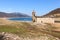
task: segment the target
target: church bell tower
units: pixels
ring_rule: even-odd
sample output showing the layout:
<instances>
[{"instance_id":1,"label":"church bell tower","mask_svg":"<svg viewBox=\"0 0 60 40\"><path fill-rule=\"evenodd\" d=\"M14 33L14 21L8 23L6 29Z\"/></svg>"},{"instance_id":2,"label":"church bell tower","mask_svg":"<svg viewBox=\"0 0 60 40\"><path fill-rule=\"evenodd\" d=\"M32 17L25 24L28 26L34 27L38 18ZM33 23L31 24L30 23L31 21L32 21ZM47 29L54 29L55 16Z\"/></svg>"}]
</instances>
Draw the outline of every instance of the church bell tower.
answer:
<instances>
[{"instance_id":1,"label":"church bell tower","mask_svg":"<svg viewBox=\"0 0 60 40\"><path fill-rule=\"evenodd\" d=\"M35 11L33 9L32 14L32 21L35 22L36 20L34 19L36 19L35 15Z\"/></svg>"}]
</instances>

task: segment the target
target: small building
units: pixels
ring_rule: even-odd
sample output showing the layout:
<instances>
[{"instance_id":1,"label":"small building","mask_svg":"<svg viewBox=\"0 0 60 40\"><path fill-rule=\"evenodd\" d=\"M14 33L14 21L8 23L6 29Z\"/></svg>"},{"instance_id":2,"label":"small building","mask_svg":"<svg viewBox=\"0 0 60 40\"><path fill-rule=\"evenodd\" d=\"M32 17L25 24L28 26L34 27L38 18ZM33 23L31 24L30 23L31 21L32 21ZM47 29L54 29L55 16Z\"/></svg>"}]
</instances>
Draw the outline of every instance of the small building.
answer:
<instances>
[{"instance_id":1,"label":"small building","mask_svg":"<svg viewBox=\"0 0 60 40\"><path fill-rule=\"evenodd\" d=\"M42 16L37 16L35 15L35 11L32 12L32 20L33 22L42 23L60 23L60 8L56 8L58 9L53 10L47 14L46 14Z\"/></svg>"}]
</instances>

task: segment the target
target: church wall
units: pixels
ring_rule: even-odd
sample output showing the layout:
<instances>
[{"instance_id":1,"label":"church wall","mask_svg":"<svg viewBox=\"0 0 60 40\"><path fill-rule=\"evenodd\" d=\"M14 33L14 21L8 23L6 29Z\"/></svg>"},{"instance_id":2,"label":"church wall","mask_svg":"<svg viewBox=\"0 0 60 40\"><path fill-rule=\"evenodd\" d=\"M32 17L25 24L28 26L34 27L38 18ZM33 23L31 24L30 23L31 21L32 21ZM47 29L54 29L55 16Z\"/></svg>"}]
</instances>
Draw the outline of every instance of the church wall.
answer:
<instances>
[{"instance_id":1,"label":"church wall","mask_svg":"<svg viewBox=\"0 0 60 40\"><path fill-rule=\"evenodd\" d=\"M37 18L37 23L54 23L54 18Z\"/></svg>"},{"instance_id":2,"label":"church wall","mask_svg":"<svg viewBox=\"0 0 60 40\"><path fill-rule=\"evenodd\" d=\"M56 23L60 23L60 18L54 18L54 22Z\"/></svg>"}]
</instances>

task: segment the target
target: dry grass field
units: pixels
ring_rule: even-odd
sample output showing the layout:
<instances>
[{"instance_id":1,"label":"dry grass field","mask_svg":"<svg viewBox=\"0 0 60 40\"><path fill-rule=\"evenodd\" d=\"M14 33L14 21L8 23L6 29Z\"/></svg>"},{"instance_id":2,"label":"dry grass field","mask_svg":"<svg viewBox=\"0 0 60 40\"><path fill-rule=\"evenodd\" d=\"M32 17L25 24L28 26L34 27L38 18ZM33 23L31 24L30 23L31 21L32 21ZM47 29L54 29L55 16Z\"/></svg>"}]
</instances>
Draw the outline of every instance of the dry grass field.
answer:
<instances>
[{"instance_id":1,"label":"dry grass field","mask_svg":"<svg viewBox=\"0 0 60 40\"><path fill-rule=\"evenodd\" d=\"M48 24L44 25L40 24L33 25L33 23L21 22L16 22L4 19L0 19L0 24L1 22L0 27L0 32L6 32L16 34L20 36L21 37L38 37L42 35L47 34L52 35L52 36L60 38L60 31L55 31L55 29L58 29L56 28L60 26L59 24ZM2 24L3 24L3 25L2 26Z\"/></svg>"}]
</instances>

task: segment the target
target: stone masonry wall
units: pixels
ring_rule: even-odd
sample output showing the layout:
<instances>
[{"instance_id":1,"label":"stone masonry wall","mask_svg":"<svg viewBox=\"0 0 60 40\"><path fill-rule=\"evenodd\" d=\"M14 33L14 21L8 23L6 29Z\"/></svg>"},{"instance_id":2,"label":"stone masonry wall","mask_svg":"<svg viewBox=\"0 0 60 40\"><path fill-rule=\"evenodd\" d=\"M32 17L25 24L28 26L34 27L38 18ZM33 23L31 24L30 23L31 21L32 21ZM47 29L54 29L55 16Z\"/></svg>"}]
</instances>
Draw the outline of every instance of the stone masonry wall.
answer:
<instances>
[{"instance_id":1,"label":"stone masonry wall","mask_svg":"<svg viewBox=\"0 0 60 40\"><path fill-rule=\"evenodd\" d=\"M37 18L37 23L54 23L54 18Z\"/></svg>"}]
</instances>

